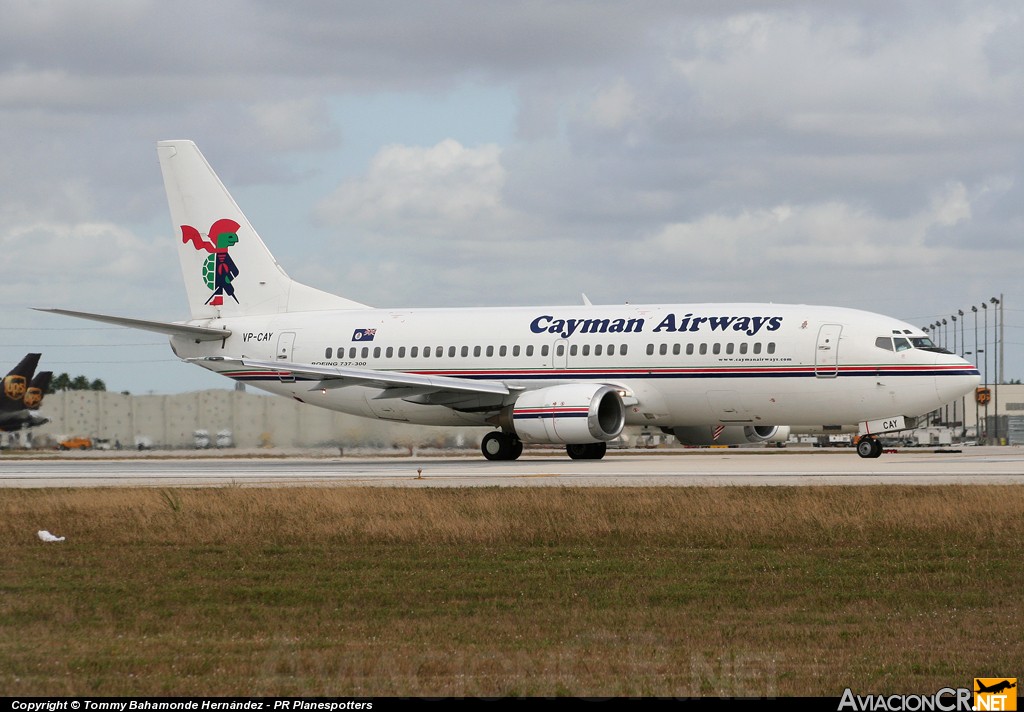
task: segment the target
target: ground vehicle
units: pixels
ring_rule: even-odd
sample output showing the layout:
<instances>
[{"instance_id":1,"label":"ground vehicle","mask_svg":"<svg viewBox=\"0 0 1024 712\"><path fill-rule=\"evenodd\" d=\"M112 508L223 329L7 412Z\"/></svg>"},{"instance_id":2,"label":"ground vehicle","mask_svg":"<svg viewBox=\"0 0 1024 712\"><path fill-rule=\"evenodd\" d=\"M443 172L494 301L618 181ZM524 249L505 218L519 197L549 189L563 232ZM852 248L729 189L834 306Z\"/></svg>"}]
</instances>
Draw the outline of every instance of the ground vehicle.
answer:
<instances>
[{"instance_id":1,"label":"ground vehicle","mask_svg":"<svg viewBox=\"0 0 1024 712\"><path fill-rule=\"evenodd\" d=\"M91 439L86 437L71 437L60 441L57 447L61 450L70 450L74 449L81 450L92 449L93 443Z\"/></svg>"}]
</instances>

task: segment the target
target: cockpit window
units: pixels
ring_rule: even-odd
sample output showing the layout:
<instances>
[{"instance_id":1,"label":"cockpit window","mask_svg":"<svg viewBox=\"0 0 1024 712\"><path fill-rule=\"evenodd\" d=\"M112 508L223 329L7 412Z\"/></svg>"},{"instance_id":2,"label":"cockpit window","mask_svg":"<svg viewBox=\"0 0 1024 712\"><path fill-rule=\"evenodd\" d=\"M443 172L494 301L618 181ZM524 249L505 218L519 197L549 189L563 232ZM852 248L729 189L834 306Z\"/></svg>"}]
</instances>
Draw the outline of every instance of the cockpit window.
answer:
<instances>
[{"instance_id":1,"label":"cockpit window","mask_svg":"<svg viewBox=\"0 0 1024 712\"><path fill-rule=\"evenodd\" d=\"M953 353L944 348L936 346L932 340L926 336L908 336L877 337L875 343L876 347L890 351L894 350L898 352L914 348L944 354L950 354ZM900 333L894 331L894 335Z\"/></svg>"}]
</instances>

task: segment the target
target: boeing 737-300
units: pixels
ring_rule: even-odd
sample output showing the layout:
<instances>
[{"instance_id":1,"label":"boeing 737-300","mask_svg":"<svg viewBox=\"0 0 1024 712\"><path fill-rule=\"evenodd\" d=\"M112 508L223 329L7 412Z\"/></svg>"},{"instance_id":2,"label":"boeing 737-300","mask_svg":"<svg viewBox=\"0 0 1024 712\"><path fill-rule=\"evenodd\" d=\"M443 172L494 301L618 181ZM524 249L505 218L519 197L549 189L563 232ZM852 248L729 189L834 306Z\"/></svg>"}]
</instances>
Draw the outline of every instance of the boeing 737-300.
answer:
<instances>
[{"instance_id":1,"label":"boeing 737-300","mask_svg":"<svg viewBox=\"0 0 1024 712\"><path fill-rule=\"evenodd\" d=\"M193 142L180 140L157 143L190 310L189 320L169 323L59 309L43 310L167 334L177 357L260 389L321 407L369 418L423 424L491 427L480 444L484 457L493 460L517 459L526 443L562 444L573 459L599 459L627 425L654 425L686 442L757 441L775 438L785 426L859 425L861 457L878 457L883 450L877 435L914 427L915 418L963 396L979 384L976 366L934 345L921 329L891 317L847 308L765 303L718 303L572 306L378 309L298 283L283 271Z\"/></svg>"}]
</instances>

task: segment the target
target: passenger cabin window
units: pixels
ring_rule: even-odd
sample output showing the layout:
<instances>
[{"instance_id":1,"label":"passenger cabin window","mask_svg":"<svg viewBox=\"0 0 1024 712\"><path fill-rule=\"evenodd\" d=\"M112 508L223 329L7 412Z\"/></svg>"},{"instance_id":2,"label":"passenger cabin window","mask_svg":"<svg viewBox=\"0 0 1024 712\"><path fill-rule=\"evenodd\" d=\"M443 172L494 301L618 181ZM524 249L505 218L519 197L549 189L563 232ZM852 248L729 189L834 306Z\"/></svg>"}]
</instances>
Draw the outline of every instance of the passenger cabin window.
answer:
<instances>
[{"instance_id":1,"label":"passenger cabin window","mask_svg":"<svg viewBox=\"0 0 1024 712\"><path fill-rule=\"evenodd\" d=\"M332 355L332 348L327 346L325 354L325 359L330 359ZM340 349L339 352L340 354Z\"/></svg>"},{"instance_id":2,"label":"passenger cabin window","mask_svg":"<svg viewBox=\"0 0 1024 712\"><path fill-rule=\"evenodd\" d=\"M529 357L533 356L534 352L534 346L532 345L527 345L525 351L525 355Z\"/></svg>"}]
</instances>

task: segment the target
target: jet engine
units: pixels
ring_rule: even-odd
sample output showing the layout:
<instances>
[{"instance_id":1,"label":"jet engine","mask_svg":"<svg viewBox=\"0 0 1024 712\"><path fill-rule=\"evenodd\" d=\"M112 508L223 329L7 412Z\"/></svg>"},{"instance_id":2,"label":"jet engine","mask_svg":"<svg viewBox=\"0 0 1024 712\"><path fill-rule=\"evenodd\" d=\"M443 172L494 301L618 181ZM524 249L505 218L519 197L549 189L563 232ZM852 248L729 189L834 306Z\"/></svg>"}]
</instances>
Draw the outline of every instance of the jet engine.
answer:
<instances>
[{"instance_id":1,"label":"jet engine","mask_svg":"<svg viewBox=\"0 0 1024 712\"><path fill-rule=\"evenodd\" d=\"M624 426L626 413L622 398L616 389L608 385L589 383L574 383L527 391L520 395L511 409L511 427L522 442L538 443L582 444L609 441L619 436Z\"/></svg>"},{"instance_id":2,"label":"jet engine","mask_svg":"<svg viewBox=\"0 0 1024 712\"><path fill-rule=\"evenodd\" d=\"M726 445L735 445L766 442L781 443L787 441L790 433L790 426L741 426L737 425L725 426L706 425L702 426L682 426L663 430L674 435L681 444L695 446ZM714 433L717 427L723 427L718 437L714 437Z\"/></svg>"}]
</instances>

